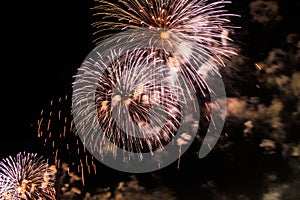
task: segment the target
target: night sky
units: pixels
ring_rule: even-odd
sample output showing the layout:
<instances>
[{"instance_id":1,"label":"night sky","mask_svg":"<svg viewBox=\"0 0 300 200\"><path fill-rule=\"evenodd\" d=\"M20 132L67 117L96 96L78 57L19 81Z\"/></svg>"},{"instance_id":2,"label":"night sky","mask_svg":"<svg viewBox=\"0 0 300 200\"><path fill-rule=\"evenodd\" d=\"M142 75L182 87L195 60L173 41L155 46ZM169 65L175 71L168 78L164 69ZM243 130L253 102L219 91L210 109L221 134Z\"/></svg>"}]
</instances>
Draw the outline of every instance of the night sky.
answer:
<instances>
[{"instance_id":1,"label":"night sky","mask_svg":"<svg viewBox=\"0 0 300 200\"><path fill-rule=\"evenodd\" d=\"M51 100L72 93L71 84L79 66L95 45L92 40L94 29L90 26L94 19L90 9L93 4L93 0L55 0L51 1L13 1L3 8L8 13L3 18L2 31L3 36L2 49L1 80L2 104L1 123L2 127L0 143L0 158L22 151L43 151L40 143L37 139L37 122L41 111ZM236 10L238 14L245 15L235 21L238 25L243 27L243 31L238 32L236 36L243 53L252 59L254 63L266 57L265 52L274 47L281 45L288 32L299 32L300 5L297 0L281 1L280 12L285 18L276 27L265 29L259 25L249 22L248 8L249 0L233 0L232 13ZM167 170L160 172L168 174ZM184 166L180 173L184 173ZM256 48L259 43L260 49Z\"/></svg>"},{"instance_id":2,"label":"night sky","mask_svg":"<svg viewBox=\"0 0 300 200\"><path fill-rule=\"evenodd\" d=\"M71 91L70 85L72 81L72 77L92 47L92 35L90 23L91 14L89 3L92 1L74 0L60 1L56 0L43 3L36 1L25 2L23 1L16 1L8 7L8 15L4 21L5 26L1 32L5 34L4 39L5 44L2 48L2 83L3 81L2 94L3 110L1 123L3 127L1 143L1 153L17 152L32 148L35 144L36 138L36 124L41 109L48 105L51 99L62 96Z\"/></svg>"}]
</instances>

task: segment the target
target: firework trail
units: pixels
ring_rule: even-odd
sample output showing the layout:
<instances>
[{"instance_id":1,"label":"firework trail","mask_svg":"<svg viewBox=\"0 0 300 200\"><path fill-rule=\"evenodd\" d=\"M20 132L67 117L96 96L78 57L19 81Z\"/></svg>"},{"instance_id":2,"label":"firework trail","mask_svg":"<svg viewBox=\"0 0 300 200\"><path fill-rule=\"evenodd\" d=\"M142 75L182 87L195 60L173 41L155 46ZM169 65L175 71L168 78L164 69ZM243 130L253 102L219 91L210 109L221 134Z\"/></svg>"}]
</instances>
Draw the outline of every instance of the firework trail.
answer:
<instances>
[{"instance_id":1,"label":"firework trail","mask_svg":"<svg viewBox=\"0 0 300 200\"><path fill-rule=\"evenodd\" d=\"M98 59L94 60L91 58L86 60L79 69L78 73L75 77L73 93L73 105L72 110L77 130L83 133L81 136L84 143L87 148L104 156L110 153L115 156L117 146L125 151L137 153L142 161L142 153L155 151L162 148L166 143L170 142L176 133L181 116L180 105L183 96L176 96L170 87L170 81L166 79L169 69L157 55L156 53L148 53L147 51L135 49L136 50L126 52L118 51L112 51L109 59L110 63L105 62L102 55L98 54Z\"/></svg>"},{"instance_id":2,"label":"firework trail","mask_svg":"<svg viewBox=\"0 0 300 200\"><path fill-rule=\"evenodd\" d=\"M96 165L94 162L93 156L88 153L85 148L80 139L74 126L73 119L71 113L71 100L68 95L63 96L56 99L51 100L49 104L45 108L41 110L40 117L37 122L37 136L41 141L45 150L49 155L49 163L53 163L58 168L62 168L63 163L67 164L70 172L74 172L80 174L84 185L84 176L88 174L96 174Z\"/></svg>"},{"instance_id":3,"label":"firework trail","mask_svg":"<svg viewBox=\"0 0 300 200\"><path fill-rule=\"evenodd\" d=\"M14 157L9 156L8 158L4 158L0 163L0 197L6 199L13 200L17 200L24 199L22 200L41 199L47 199L51 200L55 199L56 192L54 187L56 168L48 165L46 161L43 157L39 157L36 153L30 153L20 152Z\"/></svg>"}]
</instances>

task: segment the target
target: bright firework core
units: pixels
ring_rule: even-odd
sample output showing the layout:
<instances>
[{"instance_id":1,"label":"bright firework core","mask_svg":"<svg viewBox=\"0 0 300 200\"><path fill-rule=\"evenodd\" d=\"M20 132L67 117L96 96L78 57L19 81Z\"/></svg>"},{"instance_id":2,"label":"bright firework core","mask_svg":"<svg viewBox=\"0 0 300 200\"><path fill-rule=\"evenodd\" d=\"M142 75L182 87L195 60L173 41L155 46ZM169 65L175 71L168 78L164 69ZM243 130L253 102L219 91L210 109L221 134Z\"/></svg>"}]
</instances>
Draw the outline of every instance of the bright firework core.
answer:
<instances>
[{"instance_id":1,"label":"bright firework core","mask_svg":"<svg viewBox=\"0 0 300 200\"><path fill-rule=\"evenodd\" d=\"M170 33L165 31L162 31L160 35L161 38L164 39L169 39L170 37Z\"/></svg>"}]
</instances>

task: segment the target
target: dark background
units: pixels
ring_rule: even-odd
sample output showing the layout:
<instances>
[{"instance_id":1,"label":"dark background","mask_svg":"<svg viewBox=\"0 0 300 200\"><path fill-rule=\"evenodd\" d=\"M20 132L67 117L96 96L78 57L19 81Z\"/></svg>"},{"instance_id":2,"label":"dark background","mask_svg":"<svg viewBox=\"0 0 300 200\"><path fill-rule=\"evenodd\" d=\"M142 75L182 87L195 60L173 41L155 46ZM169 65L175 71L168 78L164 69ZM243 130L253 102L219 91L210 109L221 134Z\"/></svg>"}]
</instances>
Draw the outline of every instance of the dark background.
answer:
<instances>
[{"instance_id":1,"label":"dark background","mask_svg":"<svg viewBox=\"0 0 300 200\"><path fill-rule=\"evenodd\" d=\"M36 125L39 115L41 109L48 105L50 100L63 95L71 91L72 76L75 74L77 69L93 46L92 41L92 35L90 22L91 18L90 5L91 1L81 0L72 0L60 1L56 0L43 3L39 1L32 1L28 2L20 1L16 1L6 7L7 11L7 16L3 18L5 26L1 29L4 34L2 49L2 99L3 105L2 119L1 123L3 127L1 143L0 147L1 153L7 154L32 148L32 146L36 146L36 130L32 127Z\"/></svg>"},{"instance_id":2,"label":"dark background","mask_svg":"<svg viewBox=\"0 0 300 200\"><path fill-rule=\"evenodd\" d=\"M33 151L44 152L37 137L36 125L41 111L51 100L71 93L71 84L77 69L90 51L95 46L93 32L96 30L91 27L91 23L96 20L92 15L91 8L94 2L90 0L55 0L51 1L14 1L3 7L6 13L2 19L3 23L1 31L3 35L2 47L1 80L2 103L1 122L0 157L6 157L21 151ZM284 17L282 21L273 26L264 27L260 24L251 22L249 14L249 6L250 0L234 0L230 8L232 13L240 14L241 18L235 19L235 23L242 28L235 36L243 54L255 63L265 58L270 49L282 45L287 34L293 32L299 32L300 7L297 0L281 0L279 13ZM185 180L196 178L191 171L190 176L184 176L185 171L198 166L191 166L183 165L181 171L173 174L167 169L160 171L169 177L179 176ZM217 170L220 164L211 162L206 167L204 161L202 169ZM108 173L101 173L111 176L108 172L119 173L113 170L106 169ZM174 181L170 177L170 182Z\"/></svg>"}]
</instances>

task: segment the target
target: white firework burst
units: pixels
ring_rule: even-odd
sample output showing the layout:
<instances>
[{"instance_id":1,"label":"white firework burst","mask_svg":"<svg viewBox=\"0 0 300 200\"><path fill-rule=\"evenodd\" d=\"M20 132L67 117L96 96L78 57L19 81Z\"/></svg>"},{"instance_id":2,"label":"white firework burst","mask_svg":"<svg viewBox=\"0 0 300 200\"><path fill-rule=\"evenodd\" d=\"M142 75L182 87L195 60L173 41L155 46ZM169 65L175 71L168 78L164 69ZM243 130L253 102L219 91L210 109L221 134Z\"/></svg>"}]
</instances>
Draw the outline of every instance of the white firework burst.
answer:
<instances>
[{"instance_id":1,"label":"white firework burst","mask_svg":"<svg viewBox=\"0 0 300 200\"><path fill-rule=\"evenodd\" d=\"M30 153L20 152L14 157L10 156L1 160L0 165L0 197L11 200L29 200L33 199L50 200L56 199L55 196L56 192L54 187L55 179L55 168L52 166L48 166L47 162L42 158L44 157L40 157L35 153Z\"/></svg>"},{"instance_id":2,"label":"white firework burst","mask_svg":"<svg viewBox=\"0 0 300 200\"><path fill-rule=\"evenodd\" d=\"M95 35L105 33L105 30L129 30L127 29L137 30L136 34L132 33L129 37L133 41L137 48L141 48L146 44L156 49L160 48L164 49L164 56L166 60L170 62L170 67L179 67L179 71L187 77L191 76L195 78L194 73L201 70L201 66L206 63L211 63L211 70L217 72L217 70L210 60L214 60L219 65L225 66L222 58L235 54L235 50L229 46L230 39L229 34L236 27L232 26L230 18L238 15L230 14L226 9L226 5L230 4L230 1L220 0L215 1L205 0L123 0L116 2L101 0L94 0L99 4L92 8L96 11L95 16L100 15L102 19L91 24L97 28ZM108 37L109 34L99 37L94 41L101 42L102 37ZM188 69L192 66L194 70Z\"/></svg>"},{"instance_id":3,"label":"white firework burst","mask_svg":"<svg viewBox=\"0 0 300 200\"><path fill-rule=\"evenodd\" d=\"M76 127L81 134L85 145L93 151L103 152L107 152L109 148L119 147L129 152L136 152L142 155L142 152L149 152L162 148L164 144L170 141L176 132L179 123L180 115L180 102L182 97L175 96L170 86L170 81L166 78L170 69L164 65L161 59L157 58L154 53L150 54L143 50L134 50L123 55L118 53L118 59L111 64L106 64L99 54L97 61L91 58L86 60L79 69L74 83L73 98L73 105L72 110ZM109 142L115 145L108 147ZM109 60L113 60L113 54Z\"/></svg>"}]
</instances>

